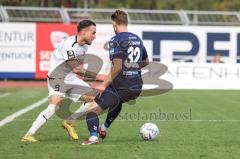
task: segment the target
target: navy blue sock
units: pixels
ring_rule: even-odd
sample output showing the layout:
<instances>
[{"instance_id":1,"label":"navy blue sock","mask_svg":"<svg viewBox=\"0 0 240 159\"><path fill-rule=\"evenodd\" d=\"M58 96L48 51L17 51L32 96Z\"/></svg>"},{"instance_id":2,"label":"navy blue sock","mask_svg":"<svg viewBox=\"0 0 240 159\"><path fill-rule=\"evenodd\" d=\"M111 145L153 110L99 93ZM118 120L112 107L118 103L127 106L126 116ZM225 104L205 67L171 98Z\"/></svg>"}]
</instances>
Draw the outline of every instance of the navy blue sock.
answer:
<instances>
[{"instance_id":1,"label":"navy blue sock","mask_svg":"<svg viewBox=\"0 0 240 159\"><path fill-rule=\"evenodd\" d=\"M118 103L120 104L116 107L109 109L105 123L104 122L105 127L108 127L106 128L110 127L110 126L112 123L117 117L121 111L122 107L122 103Z\"/></svg>"},{"instance_id":2,"label":"navy blue sock","mask_svg":"<svg viewBox=\"0 0 240 159\"><path fill-rule=\"evenodd\" d=\"M90 136L98 136L99 120L98 116L97 114L93 112L89 112L86 116L86 120L88 127L89 132L90 130Z\"/></svg>"}]
</instances>

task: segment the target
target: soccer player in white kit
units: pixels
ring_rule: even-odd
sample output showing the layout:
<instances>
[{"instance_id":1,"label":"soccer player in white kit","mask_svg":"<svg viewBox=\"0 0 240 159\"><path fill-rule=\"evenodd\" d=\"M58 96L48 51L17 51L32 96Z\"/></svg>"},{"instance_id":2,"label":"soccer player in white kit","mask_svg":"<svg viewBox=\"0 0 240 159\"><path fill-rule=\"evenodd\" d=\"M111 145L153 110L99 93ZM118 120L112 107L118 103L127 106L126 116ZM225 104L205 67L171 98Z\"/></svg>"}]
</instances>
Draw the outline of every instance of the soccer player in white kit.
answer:
<instances>
[{"instance_id":1,"label":"soccer player in white kit","mask_svg":"<svg viewBox=\"0 0 240 159\"><path fill-rule=\"evenodd\" d=\"M76 67L75 61L81 61L87 51L88 47L96 37L96 24L90 20L83 20L78 24L77 29L77 35L66 38L58 47L54 52L51 57L50 64L50 69L48 73L49 104L48 107L39 114L37 118L33 123L31 127L22 139L22 141L34 142L38 141L34 136L34 135L40 127L44 125L49 118L54 115L61 105L64 97L67 97L75 102L79 100L84 100L88 98L83 95L87 93L92 90L89 85L85 82L77 77L77 75L95 76L90 72L88 72L81 67ZM85 88L89 88L81 91L80 92L72 91L77 84ZM72 127L66 123L63 123L64 128L68 128L68 126ZM64 79L60 83L61 79Z\"/></svg>"}]
</instances>

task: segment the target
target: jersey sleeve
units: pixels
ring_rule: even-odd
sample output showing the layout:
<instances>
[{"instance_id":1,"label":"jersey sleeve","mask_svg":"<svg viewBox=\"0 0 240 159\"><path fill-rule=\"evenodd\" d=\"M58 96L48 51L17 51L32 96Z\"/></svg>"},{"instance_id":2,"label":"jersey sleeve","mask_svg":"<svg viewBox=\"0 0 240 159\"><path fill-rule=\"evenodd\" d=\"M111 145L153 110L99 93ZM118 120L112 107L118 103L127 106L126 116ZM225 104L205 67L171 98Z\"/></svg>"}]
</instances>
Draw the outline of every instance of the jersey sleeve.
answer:
<instances>
[{"instance_id":1,"label":"jersey sleeve","mask_svg":"<svg viewBox=\"0 0 240 159\"><path fill-rule=\"evenodd\" d=\"M69 47L66 40L64 40L59 46L57 49L57 51L61 54L64 61L68 60L69 59L75 58L76 57L74 52L73 48Z\"/></svg>"},{"instance_id":2,"label":"jersey sleeve","mask_svg":"<svg viewBox=\"0 0 240 159\"><path fill-rule=\"evenodd\" d=\"M71 59L76 59L80 60L84 58L83 57L87 51L88 50L88 46L86 45L85 44L82 48L82 52L76 52L76 51L72 46L70 43L69 45L67 41L65 41L59 49L59 50L61 53L65 61Z\"/></svg>"},{"instance_id":3,"label":"jersey sleeve","mask_svg":"<svg viewBox=\"0 0 240 159\"><path fill-rule=\"evenodd\" d=\"M109 55L111 62L114 58L118 58L123 59L124 57L124 53L120 46L119 45L119 40L115 37L111 39L109 43Z\"/></svg>"}]
</instances>

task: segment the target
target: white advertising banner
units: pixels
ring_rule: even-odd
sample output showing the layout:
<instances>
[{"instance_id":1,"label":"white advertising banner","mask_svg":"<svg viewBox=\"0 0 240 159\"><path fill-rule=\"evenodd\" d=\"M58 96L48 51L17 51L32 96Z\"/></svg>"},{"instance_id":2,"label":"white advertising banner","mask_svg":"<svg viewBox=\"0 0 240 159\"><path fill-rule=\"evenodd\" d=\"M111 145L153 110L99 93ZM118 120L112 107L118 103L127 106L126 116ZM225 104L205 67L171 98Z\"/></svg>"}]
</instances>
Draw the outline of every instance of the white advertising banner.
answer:
<instances>
[{"instance_id":1,"label":"white advertising banner","mask_svg":"<svg viewBox=\"0 0 240 159\"><path fill-rule=\"evenodd\" d=\"M35 46L36 40L36 31L35 24L12 23L0 23L0 72L10 72L8 73L14 72L18 73L23 72L28 72L35 73L35 66L36 44Z\"/></svg>"},{"instance_id":2,"label":"white advertising banner","mask_svg":"<svg viewBox=\"0 0 240 159\"><path fill-rule=\"evenodd\" d=\"M207 64L185 63L167 63L169 64L164 64L168 67L168 71L162 76L160 78L168 81L172 83L174 89L240 89L240 64Z\"/></svg>"}]
</instances>

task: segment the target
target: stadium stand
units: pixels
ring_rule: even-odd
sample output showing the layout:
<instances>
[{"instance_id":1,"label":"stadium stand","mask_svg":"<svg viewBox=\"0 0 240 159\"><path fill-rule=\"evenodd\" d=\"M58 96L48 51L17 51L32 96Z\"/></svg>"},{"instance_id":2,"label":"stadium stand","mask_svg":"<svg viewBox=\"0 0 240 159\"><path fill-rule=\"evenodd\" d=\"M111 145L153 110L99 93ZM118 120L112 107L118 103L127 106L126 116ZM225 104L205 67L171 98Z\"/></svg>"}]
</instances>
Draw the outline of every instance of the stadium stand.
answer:
<instances>
[{"instance_id":1,"label":"stadium stand","mask_svg":"<svg viewBox=\"0 0 240 159\"><path fill-rule=\"evenodd\" d=\"M83 19L92 19L99 23L111 23L109 17L113 11L113 9L107 9L85 8L54 8L32 7L20 7L4 6L0 6L0 22L31 22L68 23L74 23L78 22ZM236 12L230 12L208 11L196 11L174 10L150 10L130 9L126 9L129 15L130 19L130 23L135 24L153 24L176 25L206 25L217 26L221 25L236 26L240 26L240 13Z\"/></svg>"}]
</instances>

